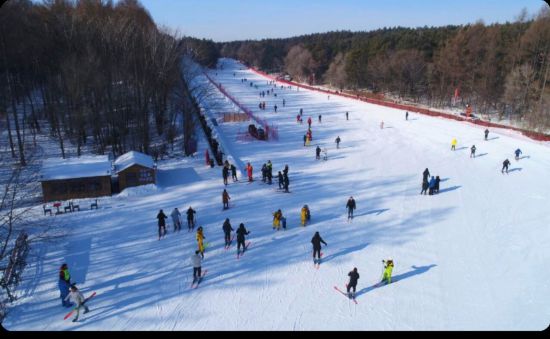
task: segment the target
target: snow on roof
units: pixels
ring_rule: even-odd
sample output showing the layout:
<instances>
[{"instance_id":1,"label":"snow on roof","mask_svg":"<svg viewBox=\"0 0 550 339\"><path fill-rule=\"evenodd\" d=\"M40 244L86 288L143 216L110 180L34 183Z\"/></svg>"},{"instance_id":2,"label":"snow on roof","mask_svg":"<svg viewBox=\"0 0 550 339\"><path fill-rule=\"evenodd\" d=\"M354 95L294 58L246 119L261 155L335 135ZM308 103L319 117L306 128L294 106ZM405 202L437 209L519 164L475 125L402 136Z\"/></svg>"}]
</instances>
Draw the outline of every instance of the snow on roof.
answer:
<instances>
[{"instance_id":1,"label":"snow on roof","mask_svg":"<svg viewBox=\"0 0 550 339\"><path fill-rule=\"evenodd\" d=\"M152 157L142 153L134 151L129 152L124 154L117 158L115 162L116 174L136 164L145 167L150 168L154 168L154 162Z\"/></svg>"},{"instance_id":2,"label":"snow on roof","mask_svg":"<svg viewBox=\"0 0 550 339\"><path fill-rule=\"evenodd\" d=\"M92 177L105 176L111 176L111 163L108 159L108 156L82 156L77 158L61 159L57 158L53 159L47 159L43 161L40 180L43 181L57 180Z\"/></svg>"}]
</instances>

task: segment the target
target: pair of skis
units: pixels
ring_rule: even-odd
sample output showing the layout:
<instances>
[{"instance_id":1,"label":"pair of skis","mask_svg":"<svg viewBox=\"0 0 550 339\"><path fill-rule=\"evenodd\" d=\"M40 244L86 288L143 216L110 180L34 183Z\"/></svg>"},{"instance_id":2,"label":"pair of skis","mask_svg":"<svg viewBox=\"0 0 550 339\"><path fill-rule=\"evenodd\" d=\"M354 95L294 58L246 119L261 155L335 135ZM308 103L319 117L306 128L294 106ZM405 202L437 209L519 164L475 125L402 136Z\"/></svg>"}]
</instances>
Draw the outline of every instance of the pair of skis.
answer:
<instances>
[{"instance_id":1,"label":"pair of skis","mask_svg":"<svg viewBox=\"0 0 550 339\"><path fill-rule=\"evenodd\" d=\"M321 260L323 256L323 255L322 251L320 254L320 258L318 259L314 259L314 267L317 269L321 268L320 267Z\"/></svg>"},{"instance_id":2,"label":"pair of skis","mask_svg":"<svg viewBox=\"0 0 550 339\"><path fill-rule=\"evenodd\" d=\"M336 286L334 286L334 288L335 290L343 295L350 300L351 300L357 305L358 303L355 298L355 295L353 294L349 294L343 291ZM347 289L347 284L346 287Z\"/></svg>"},{"instance_id":3,"label":"pair of skis","mask_svg":"<svg viewBox=\"0 0 550 339\"><path fill-rule=\"evenodd\" d=\"M227 251L231 246L234 239L235 235L232 235L232 236L229 242L225 245L224 249Z\"/></svg>"},{"instance_id":4,"label":"pair of skis","mask_svg":"<svg viewBox=\"0 0 550 339\"><path fill-rule=\"evenodd\" d=\"M95 296L96 294L96 292L93 292L91 295L84 299L83 303L81 304L83 305L89 300ZM76 306L75 308L69 312L69 313L65 315L64 320L68 319L76 310L77 308Z\"/></svg>"},{"instance_id":5,"label":"pair of skis","mask_svg":"<svg viewBox=\"0 0 550 339\"><path fill-rule=\"evenodd\" d=\"M245 246L242 252L239 250L238 249L237 256L237 260L239 260L244 254L244 253L248 248L251 243L249 240L248 242L246 242Z\"/></svg>"},{"instance_id":6,"label":"pair of skis","mask_svg":"<svg viewBox=\"0 0 550 339\"><path fill-rule=\"evenodd\" d=\"M192 284L191 283L191 288L194 289L198 288L199 285L202 281L206 274L207 274L208 270L205 269L202 273L202 275L197 279L198 278L194 278Z\"/></svg>"}]
</instances>

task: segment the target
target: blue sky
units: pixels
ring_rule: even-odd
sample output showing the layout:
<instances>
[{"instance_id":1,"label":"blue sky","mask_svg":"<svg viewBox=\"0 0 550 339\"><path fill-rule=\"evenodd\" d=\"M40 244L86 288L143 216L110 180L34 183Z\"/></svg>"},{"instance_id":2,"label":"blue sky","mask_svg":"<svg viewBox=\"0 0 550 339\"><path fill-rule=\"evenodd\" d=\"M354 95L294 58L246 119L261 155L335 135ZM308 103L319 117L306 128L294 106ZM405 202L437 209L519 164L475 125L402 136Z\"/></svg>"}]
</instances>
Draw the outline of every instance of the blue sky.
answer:
<instances>
[{"instance_id":1,"label":"blue sky","mask_svg":"<svg viewBox=\"0 0 550 339\"><path fill-rule=\"evenodd\" d=\"M152 0L140 0L157 23L177 30L184 35L223 41L248 39L279 38L335 30L367 31L385 27L403 26L407 27L455 25L473 23L481 19L486 24L498 22L514 21L522 8L526 8L529 14L536 14L545 3L541 0L376 0Z\"/></svg>"}]
</instances>

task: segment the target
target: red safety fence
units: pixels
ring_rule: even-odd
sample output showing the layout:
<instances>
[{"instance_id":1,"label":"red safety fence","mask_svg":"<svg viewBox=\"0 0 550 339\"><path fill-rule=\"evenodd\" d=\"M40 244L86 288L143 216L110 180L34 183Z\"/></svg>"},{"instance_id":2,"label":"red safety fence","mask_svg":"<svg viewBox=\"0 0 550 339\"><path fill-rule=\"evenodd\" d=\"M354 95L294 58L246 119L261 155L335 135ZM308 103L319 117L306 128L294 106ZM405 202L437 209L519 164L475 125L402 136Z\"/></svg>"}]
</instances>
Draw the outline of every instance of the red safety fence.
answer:
<instances>
[{"instance_id":1,"label":"red safety fence","mask_svg":"<svg viewBox=\"0 0 550 339\"><path fill-rule=\"evenodd\" d=\"M247 108L239 102L231 95L224 89L222 85L217 83L205 72L204 73L205 75L212 84L225 96L229 99L252 119L264 128L267 139L278 140L278 130L277 126L273 125L269 125L267 121L258 117L254 115L252 111Z\"/></svg>"},{"instance_id":2,"label":"red safety fence","mask_svg":"<svg viewBox=\"0 0 550 339\"><path fill-rule=\"evenodd\" d=\"M282 79L276 78L254 68L250 67L252 71L258 74L281 83L299 87L310 90L348 98L382 106L414 112L427 115L468 122L474 124L488 127L501 128L517 131L530 138L539 141L550 141L550 135L542 133L527 130L515 127L484 121L478 119L474 120L465 118L451 114L417 107L389 102L381 100L356 96L343 93L336 91L331 91L289 81Z\"/></svg>"}]
</instances>

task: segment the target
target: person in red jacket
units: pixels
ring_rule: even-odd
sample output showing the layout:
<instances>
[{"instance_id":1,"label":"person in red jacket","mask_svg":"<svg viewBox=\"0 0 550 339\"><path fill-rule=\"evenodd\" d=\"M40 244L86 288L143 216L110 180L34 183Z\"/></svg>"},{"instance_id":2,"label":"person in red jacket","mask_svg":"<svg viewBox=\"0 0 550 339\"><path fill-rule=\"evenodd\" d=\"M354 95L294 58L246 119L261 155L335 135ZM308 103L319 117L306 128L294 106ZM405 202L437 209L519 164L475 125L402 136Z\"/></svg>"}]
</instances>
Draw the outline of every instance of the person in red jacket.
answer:
<instances>
[{"instance_id":1,"label":"person in red jacket","mask_svg":"<svg viewBox=\"0 0 550 339\"><path fill-rule=\"evenodd\" d=\"M311 117L308 118L308 123L309 127L311 127L312 121Z\"/></svg>"},{"instance_id":2,"label":"person in red jacket","mask_svg":"<svg viewBox=\"0 0 550 339\"><path fill-rule=\"evenodd\" d=\"M249 181L252 182L253 180L253 168L251 164L249 163L248 162L246 168Z\"/></svg>"}]
</instances>

